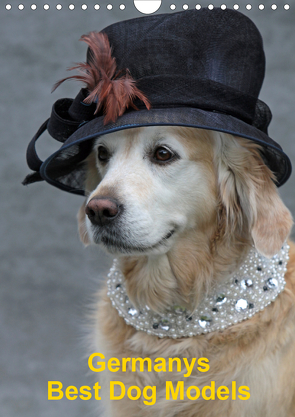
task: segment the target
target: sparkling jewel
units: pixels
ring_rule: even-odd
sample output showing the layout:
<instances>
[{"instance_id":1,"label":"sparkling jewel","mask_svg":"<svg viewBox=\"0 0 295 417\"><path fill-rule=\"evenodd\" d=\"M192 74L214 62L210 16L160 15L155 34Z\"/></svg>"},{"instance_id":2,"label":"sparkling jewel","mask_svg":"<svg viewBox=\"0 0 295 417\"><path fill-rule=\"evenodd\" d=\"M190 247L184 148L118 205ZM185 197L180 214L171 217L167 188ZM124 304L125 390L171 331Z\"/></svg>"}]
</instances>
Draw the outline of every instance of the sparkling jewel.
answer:
<instances>
[{"instance_id":1,"label":"sparkling jewel","mask_svg":"<svg viewBox=\"0 0 295 417\"><path fill-rule=\"evenodd\" d=\"M200 327L204 329L210 326L211 322L209 321L200 319L199 322Z\"/></svg>"},{"instance_id":2,"label":"sparkling jewel","mask_svg":"<svg viewBox=\"0 0 295 417\"><path fill-rule=\"evenodd\" d=\"M163 330L168 331L170 328L169 321L164 319L160 321L159 327Z\"/></svg>"},{"instance_id":3,"label":"sparkling jewel","mask_svg":"<svg viewBox=\"0 0 295 417\"><path fill-rule=\"evenodd\" d=\"M244 290L245 289L253 287L253 281L250 279L245 279L241 281L241 286Z\"/></svg>"},{"instance_id":4,"label":"sparkling jewel","mask_svg":"<svg viewBox=\"0 0 295 417\"><path fill-rule=\"evenodd\" d=\"M239 312L246 310L248 308L248 304L247 300L243 299L239 299L236 303L235 305L235 309Z\"/></svg>"},{"instance_id":5,"label":"sparkling jewel","mask_svg":"<svg viewBox=\"0 0 295 417\"><path fill-rule=\"evenodd\" d=\"M139 314L139 313L135 308L131 307L129 308L128 309L128 314L133 317L137 317Z\"/></svg>"},{"instance_id":6,"label":"sparkling jewel","mask_svg":"<svg viewBox=\"0 0 295 417\"><path fill-rule=\"evenodd\" d=\"M219 294L217 298L216 299L216 305L220 305L225 303L227 299L225 295L223 294Z\"/></svg>"},{"instance_id":7,"label":"sparkling jewel","mask_svg":"<svg viewBox=\"0 0 295 417\"><path fill-rule=\"evenodd\" d=\"M127 294L123 275L119 269L116 259L108 275L108 295L114 307L118 310L118 314L123 317L126 323L140 330L159 337L170 337L174 338L189 337L214 331L220 331L251 317L256 313L262 310L273 301L284 288L285 284L284 276L288 259L289 246L285 243L280 252L271 259L264 258L253 247L244 262L239 268L234 275L228 277L226 281L217 285L198 306L195 311L190 311L180 305L171 306L162 316L154 312L147 306L142 306L139 310L132 305Z\"/></svg>"},{"instance_id":8,"label":"sparkling jewel","mask_svg":"<svg viewBox=\"0 0 295 417\"><path fill-rule=\"evenodd\" d=\"M211 323L212 320L210 316L206 315L203 315L200 317L199 324L203 329L206 328L210 327Z\"/></svg>"},{"instance_id":9,"label":"sparkling jewel","mask_svg":"<svg viewBox=\"0 0 295 417\"><path fill-rule=\"evenodd\" d=\"M277 279L273 278L270 278L267 280L267 284L269 288L275 288L278 286L278 282Z\"/></svg>"},{"instance_id":10,"label":"sparkling jewel","mask_svg":"<svg viewBox=\"0 0 295 417\"><path fill-rule=\"evenodd\" d=\"M173 308L174 312L178 315L181 315L186 312L186 309L184 307L177 305L176 304Z\"/></svg>"}]
</instances>

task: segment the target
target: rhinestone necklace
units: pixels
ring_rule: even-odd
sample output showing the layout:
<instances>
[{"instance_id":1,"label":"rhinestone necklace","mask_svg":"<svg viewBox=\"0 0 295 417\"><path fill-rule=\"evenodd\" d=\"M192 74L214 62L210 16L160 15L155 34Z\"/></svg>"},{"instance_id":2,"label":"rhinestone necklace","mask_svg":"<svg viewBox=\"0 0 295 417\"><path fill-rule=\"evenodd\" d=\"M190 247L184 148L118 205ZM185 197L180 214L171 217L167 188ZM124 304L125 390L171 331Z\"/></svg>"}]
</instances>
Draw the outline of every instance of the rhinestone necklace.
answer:
<instances>
[{"instance_id":1,"label":"rhinestone necklace","mask_svg":"<svg viewBox=\"0 0 295 417\"><path fill-rule=\"evenodd\" d=\"M262 310L273 301L284 288L285 284L284 276L288 259L289 246L285 243L280 251L271 259L265 258L252 248L244 262L237 271L227 282L218 284L205 299L201 302L193 313L178 304L169 308L165 314L160 315L154 312L147 306L138 309L133 306L126 292L125 279L118 266L116 258L108 276L108 295L119 315L123 317L126 323L137 329L162 338L167 337L177 338L194 336L224 329L251 317L258 312Z\"/></svg>"}]
</instances>

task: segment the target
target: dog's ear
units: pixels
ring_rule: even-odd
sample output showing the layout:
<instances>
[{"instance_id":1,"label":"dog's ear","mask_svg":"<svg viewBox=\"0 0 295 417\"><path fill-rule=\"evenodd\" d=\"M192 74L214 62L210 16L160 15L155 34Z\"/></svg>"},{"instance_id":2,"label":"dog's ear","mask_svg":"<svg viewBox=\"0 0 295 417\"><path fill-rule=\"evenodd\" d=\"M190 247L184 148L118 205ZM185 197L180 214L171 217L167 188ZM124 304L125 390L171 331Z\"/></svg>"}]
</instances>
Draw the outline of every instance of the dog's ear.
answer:
<instances>
[{"instance_id":1,"label":"dog's ear","mask_svg":"<svg viewBox=\"0 0 295 417\"><path fill-rule=\"evenodd\" d=\"M261 254L267 257L272 257L279 251L290 233L293 223L291 214L282 201L278 194L277 189L273 181L273 175L269 169L264 163L259 152L259 146L250 141L223 134L217 135L217 150L216 155L221 202L225 209L229 230L243 230L247 229L250 233L256 248Z\"/></svg>"},{"instance_id":2,"label":"dog's ear","mask_svg":"<svg viewBox=\"0 0 295 417\"><path fill-rule=\"evenodd\" d=\"M80 208L77 215L78 225L78 230L80 239L82 243L86 246L90 245L91 241L90 241L86 225L85 213L86 199L85 201Z\"/></svg>"},{"instance_id":3,"label":"dog's ear","mask_svg":"<svg viewBox=\"0 0 295 417\"><path fill-rule=\"evenodd\" d=\"M292 227L293 222L291 214L282 201L272 180L269 179L256 190L256 217L252 229L252 236L256 249L263 255L270 258L276 254L281 248L283 244L288 237Z\"/></svg>"}]
</instances>

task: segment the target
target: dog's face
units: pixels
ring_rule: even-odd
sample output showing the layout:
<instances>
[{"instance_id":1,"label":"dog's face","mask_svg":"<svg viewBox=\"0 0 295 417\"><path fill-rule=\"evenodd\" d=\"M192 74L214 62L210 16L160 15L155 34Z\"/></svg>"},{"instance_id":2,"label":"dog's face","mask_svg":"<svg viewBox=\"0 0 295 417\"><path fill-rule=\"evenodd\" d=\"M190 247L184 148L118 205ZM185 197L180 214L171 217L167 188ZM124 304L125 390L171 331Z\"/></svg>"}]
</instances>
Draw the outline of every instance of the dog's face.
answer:
<instances>
[{"instance_id":1,"label":"dog's face","mask_svg":"<svg viewBox=\"0 0 295 417\"><path fill-rule=\"evenodd\" d=\"M111 253L132 254L144 253L153 254L166 253L175 241L186 229L201 228L212 216L216 206L216 187L213 163L213 148L209 145L210 139L209 135L196 135L194 147L192 147L192 138L188 136L186 131L164 127L149 127L127 130L103 136L97 139L90 159L92 178L88 181L89 193L86 204L86 226L88 238L91 242L100 243Z\"/></svg>"},{"instance_id":2,"label":"dog's face","mask_svg":"<svg viewBox=\"0 0 295 417\"><path fill-rule=\"evenodd\" d=\"M93 243L100 244L112 254L134 255L149 254L153 255L166 253L191 231L197 231L205 236L204 244L208 245L220 228L220 222L226 223L226 227L222 226L224 233L239 229L239 233L249 234L245 240L250 236L257 248L264 255L271 256L278 251L289 232L292 222L290 214L281 201L271 178L271 174L259 155L258 146L252 142L216 132L190 128L157 126L129 129L102 136L96 140L93 151L88 160L88 175L86 187L88 197L79 214L80 226L80 234L85 244ZM220 219L220 212L224 213L226 219Z\"/></svg>"}]
</instances>

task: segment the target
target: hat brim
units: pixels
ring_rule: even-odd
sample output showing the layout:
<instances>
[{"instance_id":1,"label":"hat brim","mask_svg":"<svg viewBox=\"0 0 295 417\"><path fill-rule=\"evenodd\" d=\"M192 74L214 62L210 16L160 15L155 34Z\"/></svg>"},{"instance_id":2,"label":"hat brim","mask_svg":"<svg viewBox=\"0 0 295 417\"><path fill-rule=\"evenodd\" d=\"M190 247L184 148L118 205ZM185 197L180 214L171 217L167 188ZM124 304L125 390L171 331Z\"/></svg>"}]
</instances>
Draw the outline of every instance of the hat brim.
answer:
<instances>
[{"instance_id":1,"label":"hat brim","mask_svg":"<svg viewBox=\"0 0 295 417\"><path fill-rule=\"evenodd\" d=\"M76 194L85 195L84 184L86 174L85 160L92 149L93 140L99 136L126 129L150 126L182 126L223 132L251 140L262 146L263 150L262 155L265 163L275 175L277 187L283 185L291 174L291 162L280 146L266 134L255 127L244 122L230 115L188 107L177 107L175 108L153 108L149 110L128 111L118 118L116 122L104 125L103 117L99 117L83 125L67 139L60 149L45 160L41 167L40 172L43 179L57 188Z\"/></svg>"}]
</instances>

